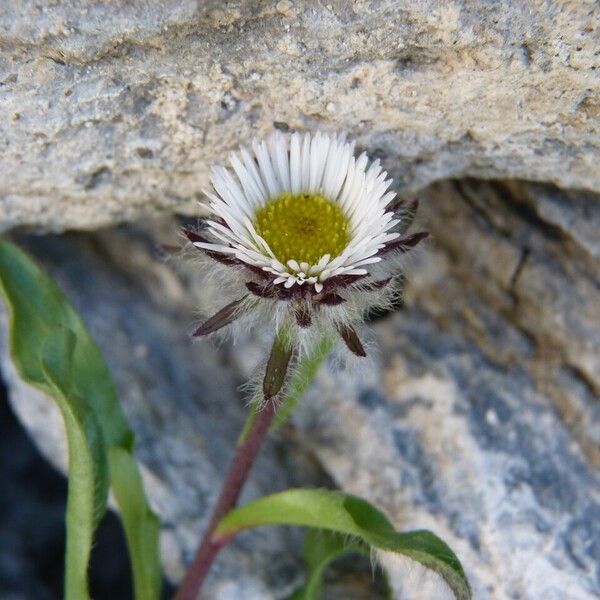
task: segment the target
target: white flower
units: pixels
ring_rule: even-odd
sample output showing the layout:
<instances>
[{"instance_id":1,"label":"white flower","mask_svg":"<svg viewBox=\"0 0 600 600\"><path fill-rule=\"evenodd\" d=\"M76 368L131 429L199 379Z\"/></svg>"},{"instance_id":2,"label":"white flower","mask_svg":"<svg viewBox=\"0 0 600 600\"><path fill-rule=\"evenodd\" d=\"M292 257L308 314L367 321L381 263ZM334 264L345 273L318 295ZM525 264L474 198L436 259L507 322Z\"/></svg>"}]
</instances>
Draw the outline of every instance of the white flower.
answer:
<instances>
[{"instance_id":1,"label":"white flower","mask_svg":"<svg viewBox=\"0 0 600 600\"><path fill-rule=\"evenodd\" d=\"M191 242L214 260L232 267L229 271L253 297L272 303L283 303L300 327L309 327L316 320L329 320L340 333L352 351L364 354L353 328L369 307L378 305L393 292L385 290L398 268L393 256L408 250L427 235L422 233L401 239L416 209L416 204L406 210L395 203L395 193L388 190L392 182L377 160L370 164L366 153L354 158L354 143L347 143L342 136L299 134L284 135L278 131L265 141L252 143L252 153L243 148L230 154L231 171L217 165L211 172L212 191L206 192L211 216L199 232L186 231ZM223 326L255 304L241 297L200 327L196 334L203 335Z\"/></svg>"}]
</instances>

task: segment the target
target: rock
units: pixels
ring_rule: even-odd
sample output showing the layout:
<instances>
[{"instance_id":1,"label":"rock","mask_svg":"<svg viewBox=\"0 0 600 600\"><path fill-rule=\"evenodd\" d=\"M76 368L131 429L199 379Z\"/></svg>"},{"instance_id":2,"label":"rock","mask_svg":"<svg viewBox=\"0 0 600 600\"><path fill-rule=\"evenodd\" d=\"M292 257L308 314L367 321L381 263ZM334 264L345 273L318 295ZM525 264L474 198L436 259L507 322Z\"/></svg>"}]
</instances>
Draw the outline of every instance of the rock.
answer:
<instances>
[{"instance_id":1,"label":"rock","mask_svg":"<svg viewBox=\"0 0 600 600\"><path fill-rule=\"evenodd\" d=\"M289 425L267 447L243 499L295 485L335 485L378 502L400 527L428 527L449 541L464 562L478 599L589 599L600 594L600 354L600 160L600 99L598 7L592 0L565 0L559 3L469 3L456 1L326 3L168 0L144 4L82 0L77 3L5 3L0 8L0 229L27 228L40 232L97 229L143 218L147 224L95 233L18 239L57 279L82 314L107 355L127 416L138 436L138 451L152 503L163 519L162 554L167 575L178 580L190 558L244 418L243 395L235 388L258 370L268 340L247 335L221 347L188 341L195 313L217 289L197 279L193 267L162 259L156 246L177 240L172 214L195 215L211 164L225 161L229 151L275 129L344 131L383 162L400 191L422 195L421 223L434 234L428 249L410 258L404 305L373 322L373 356L360 372L326 367ZM207 586L206 598L283 598L302 577L298 533L269 528L244 535L222 555ZM46 456L64 470L65 448L61 422L48 399L19 381L7 356L5 315L0 360L14 409ZM439 599L445 593L436 581L392 564L396 597ZM356 562L337 570L327 592L331 598L374 597L363 580L348 578Z\"/></svg>"},{"instance_id":2,"label":"rock","mask_svg":"<svg viewBox=\"0 0 600 600\"><path fill-rule=\"evenodd\" d=\"M292 485L335 485L379 504L400 528L428 527L446 539L462 559L478 600L501 598L588 600L600 593L600 481L597 470L600 465L600 372L597 349L600 345L600 269L594 225L600 215L597 195L562 191L546 184L463 180L438 183L421 192L421 223L433 232L433 241L407 265L408 277L404 305L396 312L374 319L371 358L360 371L327 366L289 424L269 446L252 477L245 499ZM107 354L127 416L138 435L138 455L145 469L149 495L164 521L163 560L169 577L178 578L191 554L243 418L242 396L234 387L255 374L269 340L243 335L233 345L189 344L194 312L215 289L196 278L192 263L162 260L155 243L172 243L177 237L173 227L157 225L77 235L18 238L60 282ZM244 536L220 559L207 589L207 598L282 598L301 577L298 533L266 528ZM15 379L4 349L3 367L13 406L47 456L60 464L60 426L39 409L47 403ZM439 600L447 594L435 581L400 564L392 567L396 597ZM328 598L372 598L364 580L340 587L340 572L335 574Z\"/></svg>"},{"instance_id":3,"label":"rock","mask_svg":"<svg viewBox=\"0 0 600 600\"><path fill-rule=\"evenodd\" d=\"M212 162L225 160L229 151L276 128L343 130L385 161L402 190L416 190L435 180L448 177L517 178L552 182L561 186L599 191L600 82L597 51L600 42L597 4L592 0L567 0L557 3L513 3L423 2L401 3L390 1L336 3L165 0L139 5L126 2L29 3L22 0L0 6L0 88L0 137L2 144L0 179L0 227L28 226L44 230L93 229L146 216L173 212L192 214Z\"/></svg>"},{"instance_id":4,"label":"rock","mask_svg":"<svg viewBox=\"0 0 600 600\"><path fill-rule=\"evenodd\" d=\"M68 293L103 349L116 381L126 416L137 435L137 454L144 468L145 482L153 506L161 518L163 526L161 544L163 564L168 576L176 581L182 576L183 563L191 560L244 420L245 409L235 389L240 381L229 365L228 352L206 344L193 344L189 336L193 321L193 309L185 295L183 284L158 257L155 249L142 234L126 235L118 231L102 235L31 239L26 245ZM224 553L207 588L207 598L240 598L239 587L244 586L247 599L275 598L289 593L298 580L298 542L282 529L256 530ZM64 472L66 456L62 422L51 400L19 380L7 354L5 315L2 320L2 368L13 408L45 455ZM243 494L247 499L286 488L302 480L302 472L312 472L309 464L286 470L273 443L260 458L252 481Z\"/></svg>"},{"instance_id":5,"label":"rock","mask_svg":"<svg viewBox=\"0 0 600 600\"><path fill-rule=\"evenodd\" d=\"M594 237L588 234L600 215L598 198L588 194L563 193L545 184L462 182L439 183L422 192L422 222L433 231L433 243L410 267L404 310L373 323L378 349L372 364L356 375L354 371L324 371L294 417L294 423L334 481L343 489L365 497L384 508L399 528L428 528L439 533L462 558L477 598L592 599L600 593L600 369L600 264ZM433 577L414 578L403 563L393 567L398 598L445 598Z\"/></svg>"},{"instance_id":6,"label":"rock","mask_svg":"<svg viewBox=\"0 0 600 600\"><path fill-rule=\"evenodd\" d=\"M417 309L394 319L393 329L385 322L375 327L381 341L381 358L368 380L324 372L293 420L338 486L381 505L400 529L426 528L437 532L461 557L477 599L507 598L592 600L599 591L600 481L578 442L548 397L536 390L536 382L519 363L508 367L485 356L472 341L441 331ZM446 591L427 592L423 584L434 585L433 576L411 582L411 566L399 564L394 567L397 598L452 598ZM568 382L573 393L579 383L573 379Z\"/></svg>"}]
</instances>

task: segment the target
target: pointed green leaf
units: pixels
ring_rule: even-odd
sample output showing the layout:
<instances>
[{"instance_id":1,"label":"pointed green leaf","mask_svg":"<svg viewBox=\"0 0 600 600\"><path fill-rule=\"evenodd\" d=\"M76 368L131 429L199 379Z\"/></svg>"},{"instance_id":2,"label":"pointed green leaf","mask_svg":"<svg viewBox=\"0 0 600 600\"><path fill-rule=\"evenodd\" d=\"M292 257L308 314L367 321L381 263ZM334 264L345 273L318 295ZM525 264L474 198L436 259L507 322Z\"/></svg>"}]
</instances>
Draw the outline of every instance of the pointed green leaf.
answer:
<instances>
[{"instance_id":1,"label":"pointed green leaf","mask_svg":"<svg viewBox=\"0 0 600 600\"><path fill-rule=\"evenodd\" d=\"M122 413L108 368L99 349L79 316L55 283L38 268L29 257L14 245L3 241L0 245L0 290L5 298L9 316L9 332L11 356L22 379L42 390L58 402L77 402L87 410L85 434L79 441L88 445L90 456L96 466L94 476L95 519L85 524L94 529L94 524L103 514L106 501L106 491L97 475L101 470L102 458L94 448L91 422L95 420L105 447L109 453L110 481L121 509L127 541L131 558L137 600L156 600L160 592L158 581L159 565L156 520L149 507L141 488L141 481L132 453L135 438ZM54 356L42 354L43 341L60 328L70 331L75 340L72 350L66 351L71 343L64 339L51 339L49 343L64 346ZM72 528L74 522L90 518L88 512L82 511L79 516L67 515L67 528ZM77 473L70 472L70 487L79 481ZM65 417L68 434L74 423ZM79 558L78 569L88 558L82 554ZM68 554L67 561L75 561L74 553ZM73 596L77 600L83 600L86 595ZM70 454L69 460L71 466L75 458ZM78 575L85 581L85 572ZM122 453L131 457L127 461ZM112 452L113 448L122 452Z\"/></svg>"},{"instance_id":2,"label":"pointed green leaf","mask_svg":"<svg viewBox=\"0 0 600 600\"><path fill-rule=\"evenodd\" d=\"M42 346L42 372L64 419L68 443L70 481L69 485L66 517L67 529L65 571L65 599L70 600L83 600L89 598L87 578L88 564L91 552L94 530L100 517L105 512L108 487L108 471L102 434L94 414L73 390L71 364L76 341L73 333L69 329L57 328L47 335Z\"/></svg>"},{"instance_id":3,"label":"pointed green leaf","mask_svg":"<svg viewBox=\"0 0 600 600\"><path fill-rule=\"evenodd\" d=\"M161 574L157 552L160 529L160 521L148 506L144 491L143 484L136 462L131 453L118 447L109 448L109 462L111 470L113 489L119 508L130 550L133 571L136 575L134 579L135 591L135 597L139 600L152 599L157 598L161 584Z\"/></svg>"},{"instance_id":4,"label":"pointed green leaf","mask_svg":"<svg viewBox=\"0 0 600 600\"><path fill-rule=\"evenodd\" d=\"M271 429L276 430L288 419L298 404L307 389L313 381L319 369L336 344L330 338L323 338L315 347L308 352L301 355L294 367L282 397ZM262 392L252 400L252 407L246 421L238 443L242 443L251 428L262 405L263 396Z\"/></svg>"},{"instance_id":5,"label":"pointed green leaf","mask_svg":"<svg viewBox=\"0 0 600 600\"><path fill-rule=\"evenodd\" d=\"M438 573L450 587L458 600L470 600L471 596L469 585L460 562L448 545L432 533L428 531L396 532L386 516L376 508L361 498L335 491L295 489L261 498L245 506L230 511L220 523L215 535L228 537L248 528L264 525L296 525L328 530L356 538L371 548L403 555Z\"/></svg>"},{"instance_id":6,"label":"pointed green leaf","mask_svg":"<svg viewBox=\"0 0 600 600\"><path fill-rule=\"evenodd\" d=\"M279 334L275 338L265 370L263 382L263 396L265 400L269 400L280 392L285 382L291 357L293 353L293 345L289 343L288 339L285 335Z\"/></svg>"}]
</instances>

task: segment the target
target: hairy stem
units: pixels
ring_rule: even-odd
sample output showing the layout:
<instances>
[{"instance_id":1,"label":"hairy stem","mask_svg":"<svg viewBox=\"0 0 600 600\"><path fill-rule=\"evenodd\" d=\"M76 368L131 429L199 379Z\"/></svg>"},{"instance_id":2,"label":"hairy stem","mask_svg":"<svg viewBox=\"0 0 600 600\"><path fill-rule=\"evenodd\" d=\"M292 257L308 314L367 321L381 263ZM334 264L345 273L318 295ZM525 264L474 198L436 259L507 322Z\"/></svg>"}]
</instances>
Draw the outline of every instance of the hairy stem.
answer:
<instances>
[{"instance_id":1,"label":"hairy stem","mask_svg":"<svg viewBox=\"0 0 600 600\"><path fill-rule=\"evenodd\" d=\"M219 551L228 543L229 539L216 537L213 534L220 521L236 504L244 484L257 455L267 435L275 413L275 404L273 400L268 400L258 414L251 429L243 442L237 448L203 539L196 553L194 560L187 573L176 595L176 600L196 600L201 586L211 566Z\"/></svg>"},{"instance_id":2,"label":"hairy stem","mask_svg":"<svg viewBox=\"0 0 600 600\"><path fill-rule=\"evenodd\" d=\"M267 366L263 386L264 402L255 415L249 428L240 439L204 536L193 561L176 595L175 600L196 600L203 582L218 553L230 541L230 537L215 536L215 531L222 518L235 506L255 460L267 436L276 412L277 395L283 386L292 350L284 335L279 334L275 340Z\"/></svg>"}]
</instances>

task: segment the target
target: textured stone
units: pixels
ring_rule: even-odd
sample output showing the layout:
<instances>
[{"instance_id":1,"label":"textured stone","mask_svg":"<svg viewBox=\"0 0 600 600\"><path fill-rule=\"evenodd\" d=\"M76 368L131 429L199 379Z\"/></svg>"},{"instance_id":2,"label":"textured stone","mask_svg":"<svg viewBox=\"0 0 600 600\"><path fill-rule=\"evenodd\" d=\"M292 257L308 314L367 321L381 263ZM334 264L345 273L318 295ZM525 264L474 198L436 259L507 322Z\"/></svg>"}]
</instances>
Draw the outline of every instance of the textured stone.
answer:
<instances>
[{"instance_id":1,"label":"textured stone","mask_svg":"<svg viewBox=\"0 0 600 600\"><path fill-rule=\"evenodd\" d=\"M594 0L526 3L418 2L191 1L30 3L21 0L0 5L0 230L25 226L38 230L92 229L158 215L193 214L210 166L234 148L274 129L343 130L381 160L402 192L421 191L421 223L434 234L427 250L410 258L404 306L372 323L377 350L359 373L325 368L291 424L267 447L244 498L295 485L335 485L380 503L400 527L429 527L448 540L463 560L478 600L589 599L600 594L600 352L600 170L600 97L598 5ZM235 388L258 370L268 341L242 336L232 345L191 344L187 335L207 296L220 291L196 278L192 269L161 259L154 243L174 243L176 228L155 223L151 227L21 240L68 292L107 354L126 413L138 435L138 450L152 502L163 519L162 558L168 575L176 580L190 557L243 419L242 394ZM299 535L278 529L245 534L221 557L207 587L206 598L284 598L299 577ZM48 400L16 379L2 341L2 368L14 409L48 458L64 469L64 440L60 421ZM444 593L434 581L399 564L392 567L397 597L440 600ZM372 598L367 577L354 580L342 569L327 590L330 599Z\"/></svg>"},{"instance_id":2,"label":"textured stone","mask_svg":"<svg viewBox=\"0 0 600 600\"><path fill-rule=\"evenodd\" d=\"M14 1L0 5L0 228L24 225L56 231L73 228L91 229L158 213L195 211L195 200L207 180L207 168L240 144L277 128L342 130L383 158L402 189L413 190L445 177L523 178L600 191L600 92L598 7L596 0L564 0L560 2L498 3L429 0L403 3L387 0L367 2L184 1L166 0L141 3L82 0L66 3Z\"/></svg>"},{"instance_id":3,"label":"textured stone","mask_svg":"<svg viewBox=\"0 0 600 600\"><path fill-rule=\"evenodd\" d=\"M153 506L163 522L162 556L167 575L177 580L182 574L182 560L189 562L206 520L244 419L245 410L236 392L237 377L228 366L227 354L205 344L193 344L188 334L193 320L193 309L185 295L183 284L157 257L154 249L140 234L136 237L114 232L95 239L84 237L33 239L28 247L36 254L43 255L42 262L67 292L105 351L127 417L137 436L137 448ZM253 532L223 554L208 590L213 598L239 598L238 586L244 586L249 600L269 598L289 592L297 579L298 545L282 528ZM66 449L61 418L51 400L19 380L8 357L3 339L2 369L13 408L45 455L57 466L65 471ZM252 481L243 494L247 499L293 485L295 473L311 472L307 466L287 470L276 458L276 449L271 445L260 458Z\"/></svg>"},{"instance_id":4,"label":"textured stone","mask_svg":"<svg viewBox=\"0 0 600 600\"><path fill-rule=\"evenodd\" d=\"M410 259L404 307L373 322L373 356L359 371L324 368L291 422L268 448L253 476L245 498L293 485L335 485L376 502L402 528L428 527L446 539L461 557L479 600L592 599L600 592L600 455L600 374L597 349L600 345L600 267L592 227L598 216L598 196L562 191L544 184L466 180L437 183L422 191L420 222L433 232L433 242ZM241 395L234 387L254 375L269 340L241 335L234 345L189 344L195 307L220 290L196 278L192 263L161 260L154 244L175 241L173 226L150 228L21 240L65 288L103 347L114 373L126 413L137 433L150 496L164 520L163 559L169 576L180 576L182 556L188 560L242 421ZM268 529L244 536L218 561L206 598L282 598L300 577L298 534ZM56 462L61 453L60 427L37 408L45 402L15 380L5 354L3 364L14 408L47 455ZM433 580L401 564L393 567L397 598L440 600L447 596ZM373 598L364 578L342 585L337 572L328 598Z\"/></svg>"},{"instance_id":5,"label":"textured stone","mask_svg":"<svg viewBox=\"0 0 600 600\"><path fill-rule=\"evenodd\" d=\"M600 265L589 236L590 224L599 216L598 197L562 193L547 185L467 181L436 184L423 192L421 219L433 233L433 244L410 265L404 310L374 322L378 351L365 371L321 372L318 382L294 416L294 423L338 486L382 505L399 528L429 528L439 533L460 555L473 585L475 598L592 599L600 593L600 366ZM401 563L394 568L399 598L446 598L432 577L415 576Z\"/></svg>"},{"instance_id":6,"label":"textured stone","mask_svg":"<svg viewBox=\"0 0 600 600\"><path fill-rule=\"evenodd\" d=\"M441 332L417 311L409 311L395 320L393 331L383 322L376 327L382 342L382 358L369 379L323 373L315 390L310 394L294 421L339 487L364 496L384 507L399 528L429 528L443 537L460 556L473 586L474 598L592 599L598 591L600 493L599 478L548 398L537 392L529 374L519 365L507 367L483 356L476 346L459 337ZM452 598L448 593L438 596L425 593L421 579L416 587L404 588L403 579L411 573L401 568L394 571L406 595L400 598Z\"/></svg>"}]
</instances>

